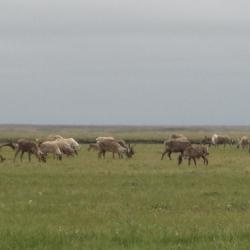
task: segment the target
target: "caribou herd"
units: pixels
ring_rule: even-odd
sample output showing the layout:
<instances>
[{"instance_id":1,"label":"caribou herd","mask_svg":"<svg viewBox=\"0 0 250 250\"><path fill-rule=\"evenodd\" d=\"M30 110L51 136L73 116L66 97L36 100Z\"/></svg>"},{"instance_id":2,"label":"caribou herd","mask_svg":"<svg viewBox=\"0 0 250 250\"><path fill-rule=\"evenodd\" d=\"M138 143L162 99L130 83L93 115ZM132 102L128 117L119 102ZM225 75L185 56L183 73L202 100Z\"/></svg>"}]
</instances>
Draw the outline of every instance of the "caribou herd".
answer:
<instances>
[{"instance_id":1,"label":"caribou herd","mask_svg":"<svg viewBox=\"0 0 250 250\"><path fill-rule=\"evenodd\" d=\"M68 156L73 156L77 155L80 148L79 143L73 138L65 138L59 135L50 135L44 139L37 139L33 140L25 139L20 139L15 142L10 142L0 145L0 147L8 147L12 148L15 152L13 160L15 162L18 155L20 154L20 159L22 162L24 153L27 153L29 161L31 161L31 155L34 155L39 161L46 162L49 154L53 156L53 158L58 160L62 160L63 155ZM96 137L96 143L89 144L88 150L92 149L98 152L98 158L105 158L106 152L111 152L113 155L114 159L116 154L120 158L126 157L131 159L135 152L132 146L124 141L120 139L116 139L112 137ZM0 153L0 161L7 160Z\"/></svg>"},{"instance_id":2,"label":"caribou herd","mask_svg":"<svg viewBox=\"0 0 250 250\"><path fill-rule=\"evenodd\" d=\"M164 141L164 149L161 155L161 160L163 160L166 154L171 161L171 153L178 153L177 162L179 166L186 158L189 166L193 160L195 167L199 158L203 159L203 164L208 165L209 146L213 146L217 147L220 145L226 146L227 145L236 145L237 148L241 148L243 149L248 148L250 154L250 139L246 136L241 137L237 141L225 135L219 135L215 134L210 137L205 136L202 140L192 140L181 134L173 134ZM24 153L27 153L29 161L31 161L31 155L34 155L39 161L46 162L48 158L48 155L52 155L53 159L62 160L63 156L72 157L77 156L80 149L79 143L73 138L65 138L60 135L50 135L43 139L27 140L29 139L20 139L15 142L10 142L0 145L0 148L5 147L10 147L15 151L13 161L15 162L18 155L20 154L20 160L22 161ZM118 158L132 158L135 153L133 146L121 139L117 139L110 136L96 137L95 143L90 143L88 146L88 151L96 151L98 158L103 159L105 158L107 152L111 152L114 159L117 155ZM0 154L0 161L2 162L7 159Z\"/></svg>"}]
</instances>

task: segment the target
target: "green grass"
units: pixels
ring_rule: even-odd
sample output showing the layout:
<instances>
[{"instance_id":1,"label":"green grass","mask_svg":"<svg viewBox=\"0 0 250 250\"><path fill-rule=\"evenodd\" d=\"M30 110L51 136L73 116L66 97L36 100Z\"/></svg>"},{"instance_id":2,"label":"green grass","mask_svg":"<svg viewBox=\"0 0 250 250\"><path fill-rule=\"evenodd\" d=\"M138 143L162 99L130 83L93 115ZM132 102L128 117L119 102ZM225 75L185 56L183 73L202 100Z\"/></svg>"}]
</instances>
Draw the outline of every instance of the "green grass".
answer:
<instances>
[{"instance_id":1,"label":"green grass","mask_svg":"<svg viewBox=\"0 0 250 250\"><path fill-rule=\"evenodd\" d=\"M208 168L200 160L197 167L188 166L186 161L178 168L175 154L172 161L165 159L161 162L160 155L164 145L136 145L136 154L134 159L112 159L110 153L105 160L97 159L97 152L87 152L87 145L82 145L80 155L74 158L64 158L62 162L54 160L50 158L46 164L38 163L35 158L29 163L26 155L23 162L12 163L13 153L10 149L2 149L1 153L7 157L6 161L0 164L0 249L49 249L109 249L113 250L122 249L182 249L249 249L250 245L250 155L246 152L231 147L225 148L211 148Z\"/></svg>"}]
</instances>

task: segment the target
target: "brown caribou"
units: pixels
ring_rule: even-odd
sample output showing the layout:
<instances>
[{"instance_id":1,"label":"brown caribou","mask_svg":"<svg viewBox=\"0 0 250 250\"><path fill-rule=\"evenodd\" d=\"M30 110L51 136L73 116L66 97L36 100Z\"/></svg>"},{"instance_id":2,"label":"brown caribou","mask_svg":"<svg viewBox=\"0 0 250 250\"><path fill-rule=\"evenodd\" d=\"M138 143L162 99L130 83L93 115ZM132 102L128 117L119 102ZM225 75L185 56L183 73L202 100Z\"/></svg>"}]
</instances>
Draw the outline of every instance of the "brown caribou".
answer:
<instances>
[{"instance_id":1,"label":"brown caribou","mask_svg":"<svg viewBox=\"0 0 250 250\"><path fill-rule=\"evenodd\" d=\"M191 161L192 159L196 167L196 159L202 158L205 165L208 165L208 160L206 156L209 155L208 151L208 147L200 145L196 146L190 145L184 150L183 154L180 154L178 159L178 163L179 165L182 163L183 159L187 158L188 160L188 165L190 165Z\"/></svg>"},{"instance_id":2,"label":"brown caribou","mask_svg":"<svg viewBox=\"0 0 250 250\"><path fill-rule=\"evenodd\" d=\"M40 162L41 161L46 162L46 159L44 155L37 144L36 143L29 140L23 139L19 139L17 142L16 153L15 153L13 161L15 162L17 156L21 151L20 160L22 161L24 153L28 153L28 158L30 162L31 160L31 154L34 154Z\"/></svg>"},{"instance_id":3,"label":"brown caribou","mask_svg":"<svg viewBox=\"0 0 250 250\"><path fill-rule=\"evenodd\" d=\"M172 139L164 142L165 148L162 154L161 159L162 161L166 153L171 161L171 154L174 153L181 153L182 156L186 147L190 146L191 144L189 140L185 138L178 138L176 139Z\"/></svg>"},{"instance_id":4,"label":"brown caribou","mask_svg":"<svg viewBox=\"0 0 250 250\"><path fill-rule=\"evenodd\" d=\"M113 156L113 158L115 158L115 154L118 154L119 158L122 158L124 154L125 156L126 154L127 158L131 158L135 153L133 147L129 144L125 144L127 143L123 140L118 140L104 139L106 140L97 141L98 146L99 148L98 157L100 158L101 156L105 157L105 153L108 152L112 152Z\"/></svg>"}]
</instances>

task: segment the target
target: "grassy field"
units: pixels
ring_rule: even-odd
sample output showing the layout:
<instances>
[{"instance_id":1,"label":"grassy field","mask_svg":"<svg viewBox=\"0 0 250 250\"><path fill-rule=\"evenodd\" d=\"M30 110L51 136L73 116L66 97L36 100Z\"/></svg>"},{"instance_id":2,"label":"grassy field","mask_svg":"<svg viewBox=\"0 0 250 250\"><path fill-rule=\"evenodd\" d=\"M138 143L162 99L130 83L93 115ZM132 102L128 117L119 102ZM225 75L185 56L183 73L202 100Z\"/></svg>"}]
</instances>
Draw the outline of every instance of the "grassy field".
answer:
<instances>
[{"instance_id":1,"label":"grassy field","mask_svg":"<svg viewBox=\"0 0 250 250\"><path fill-rule=\"evenodd\" d=\"M62 162L57 161L50 158L46 164L37 162L35 158L29 163L26 155L23 162L12 163L13 153L10 149L2 149L1 153L8 158L0 166L0 249L38 249L45 250L58 249L62 250L75 249L95 249L106 250L129 249L133 250L142 249L191 249L250 249L250 156L246 151L238 150L234 147L222 148L211 148L208 168L199 162L197 167L192 166L188 167L187 162L178 167L175 155L172 161L167 159L159 160L163 145L158 144L144 145L136 145L136 156L132 159L112 159L110 154L105 160L97 159L97 152L87 152L87 145L82 145L79 156L72 158L64 158Z\"/></svg>"}]
</instances>

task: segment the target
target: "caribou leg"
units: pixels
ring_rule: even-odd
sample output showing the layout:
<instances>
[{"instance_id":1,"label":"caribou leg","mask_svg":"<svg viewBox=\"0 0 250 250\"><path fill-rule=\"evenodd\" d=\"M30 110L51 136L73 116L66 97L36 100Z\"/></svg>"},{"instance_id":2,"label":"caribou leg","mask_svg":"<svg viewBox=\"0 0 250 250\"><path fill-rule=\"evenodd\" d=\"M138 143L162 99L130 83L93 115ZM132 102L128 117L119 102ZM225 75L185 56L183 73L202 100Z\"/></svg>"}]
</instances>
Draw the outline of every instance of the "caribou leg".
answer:
<instances>
[{"instance_id":1,"label":"caribou leg","mask_svg":"<svg viewBox=\"0 0 250 250\"><path fill-rule=\"evenodd\" d=\"M16 160L16 158L20 151L20 149L18 149L15 154L14 157L13 161L15 162Z\"/></svg>"},{"instance_id":2,"label":"caribou leg","mask_svg":"<svg viewBox=\"0 0 250 250\"><path fill-rule=\"evenodd\" d=\"M168 155L169 159L172 160L171 155L172 152L170 151L169 150Z\"/></svg>"},{"instance_id":3,"label":"caribou leg","mask_svg":"<svg viewBox=\"0 0 250 250\"><path fill-rule=\"evenodd\" d=\"M24 151L21 151L20 159L22 162L23 159Z\"/></svg>"},{"instance_id":4,"label":"caribou leg","mask_svg":"<svg viewBox=\"0 0 250 250\"><path fill-rule=\"evenodd\" d=\"M193 157L193 159L195 166L197 166L195 157Z\"/></svg>"},{"instance_id":5,"label":"caribou leg","mask_svg":"<svg viewBox=\"0 0 250 250\"><path fill-rule=\"evenodd\" d=\"M206 161L206 165L208 165L208 160L205 156Z\"/></svg>"},{"instance_id":6,"label":"caribou leg","mask_svg":"<svg viewBox=\"0 0 250 250\"><path fill-rule=\"evenodd\" d=\"M182 163L183 159L183 157L181 153L178 158L178 165L180 165Z\"/></svg>"},{"instance_id":7,"label":"caribou leg","mask_svg":"<svg viewBox=\"0 0 250 250\"><path fill-rule=\"evenodd\" d=\"M201 156L203 160L204 165L206 165L206 161L205 156Z\"/></svg>"},{"instance_id":8,"label":"caribou leg","mask_svg":"<svg viewBox=\"0 0 250 250\"><path fill-rule=\"evenodd\" d=\"M168 151L166 148L165 150L162 154L161 159L162 161L165 155Z\"/></svg>"},{"instance_id":9,"label":"caribou leg","mask_svg":"<svg viewBox=\"0 0 250 250\"><path fill-rule=\"evenodd\" d=\"M204 165L208 165L208 158L207 160L206 156L202 156L202 157L204 161Z\"/></svg>"},{"instance_id":10,"label":"caribou leg","mask_svg":"<svg viewBox=\"0 0 250 250\"><path fill-rule=\"evenodd\" d=\"M105 157L105 151L104 150L100 150L98 153L98 158L101 158L101 155L104 159Z\"/></svg>"}]
</instances>

